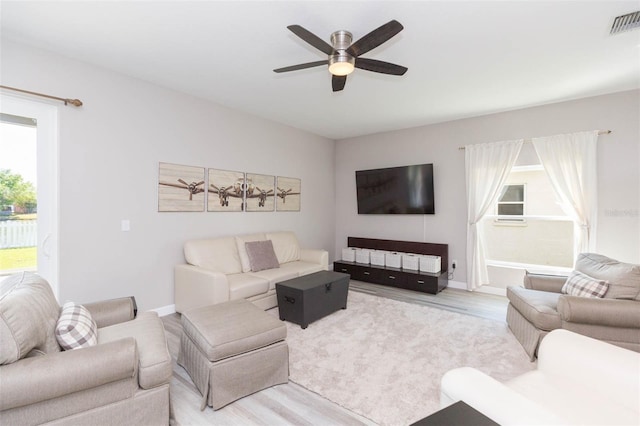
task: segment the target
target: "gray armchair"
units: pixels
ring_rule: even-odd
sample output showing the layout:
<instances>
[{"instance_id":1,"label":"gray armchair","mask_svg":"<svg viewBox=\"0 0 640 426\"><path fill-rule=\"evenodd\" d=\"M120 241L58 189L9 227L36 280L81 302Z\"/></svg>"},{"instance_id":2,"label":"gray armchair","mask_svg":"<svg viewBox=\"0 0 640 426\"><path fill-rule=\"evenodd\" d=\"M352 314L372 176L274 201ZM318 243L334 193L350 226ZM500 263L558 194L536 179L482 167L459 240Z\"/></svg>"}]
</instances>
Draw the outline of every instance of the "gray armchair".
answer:
<instances>
[{"instance_id":1,"label":"gray armchair","mask_svg":"<svg viewBox=\"0 0 640 426\"><path fill-rule=\"evenodd\" d=\"M94 424L107 425L141 424L150 425L168 425L170 416L169 385L172 369L162 322L155 313L146 312L136 316L135 300L131 297L84 305L98 325L98 341L96 345L79 349L62 351L55 338L55 328L60 309L47 282L35 274L19 273L0 282L0 406L0 416L3 424L31 425L44 423L78 425Z\"/></svg>"},{"instance_id":2,"label":"gray armchair","mask_svg":"<svg viewBox=\"0 0 640 426\"><path fill-rule=\"evenodd\" d=\"M598 254L584 253L579 255L574 269L589 276L610 283L604 298L588 298L562 294L561 290L568 277L533 274L527 273L524 280L524 287L513 286L506 289L509 302L507 313L507 322L510 328L529 356L534 360L540 342L544 336L554 329L564 329L611 343L618 346L640 352L640 265L636 265L620 262Z\"/></svg>"}]
</instances>

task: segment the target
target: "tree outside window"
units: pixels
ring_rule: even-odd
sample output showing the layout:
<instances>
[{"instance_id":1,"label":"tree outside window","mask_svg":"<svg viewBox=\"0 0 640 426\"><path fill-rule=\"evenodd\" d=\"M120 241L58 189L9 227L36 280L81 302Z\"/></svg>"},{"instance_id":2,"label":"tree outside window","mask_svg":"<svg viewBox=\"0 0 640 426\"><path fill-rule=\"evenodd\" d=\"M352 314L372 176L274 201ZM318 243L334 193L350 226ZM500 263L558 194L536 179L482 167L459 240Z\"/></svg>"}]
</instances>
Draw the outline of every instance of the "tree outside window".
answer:
<instances>
[{"instance_id":1,"label":"tree outside window","mask_svg":"<svg viewBox=\"0 0 640 426\"><path fill-rule=\"evenodd\" d=\"M8 169L0 169L0 208L2 212L21 213L35 213L37 208L37 199L36 190L32 183L24 180L21 175L12 172Z\"/></svg>"}]
</instances>

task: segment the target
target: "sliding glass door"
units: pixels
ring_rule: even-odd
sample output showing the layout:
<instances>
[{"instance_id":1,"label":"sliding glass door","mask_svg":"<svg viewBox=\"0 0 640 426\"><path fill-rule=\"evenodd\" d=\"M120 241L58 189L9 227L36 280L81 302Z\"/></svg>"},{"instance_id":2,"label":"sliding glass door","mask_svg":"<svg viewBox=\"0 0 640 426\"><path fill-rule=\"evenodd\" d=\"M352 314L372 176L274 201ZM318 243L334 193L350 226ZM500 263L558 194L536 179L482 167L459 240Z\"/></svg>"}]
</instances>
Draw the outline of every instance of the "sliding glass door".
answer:
<instances>
[{"instance_id":1,"label":"sliding glass door","mask_svg":"<svg viewBox=\"0 0 640 426\"><path fill-rule=\"evenodd\" d=\"M58 202L57 107L20 98L2 95L0 113L0 278L15 271L26 270L36 271L48 280L57 296L58 291Z\"/></svg>"}]
</instances>

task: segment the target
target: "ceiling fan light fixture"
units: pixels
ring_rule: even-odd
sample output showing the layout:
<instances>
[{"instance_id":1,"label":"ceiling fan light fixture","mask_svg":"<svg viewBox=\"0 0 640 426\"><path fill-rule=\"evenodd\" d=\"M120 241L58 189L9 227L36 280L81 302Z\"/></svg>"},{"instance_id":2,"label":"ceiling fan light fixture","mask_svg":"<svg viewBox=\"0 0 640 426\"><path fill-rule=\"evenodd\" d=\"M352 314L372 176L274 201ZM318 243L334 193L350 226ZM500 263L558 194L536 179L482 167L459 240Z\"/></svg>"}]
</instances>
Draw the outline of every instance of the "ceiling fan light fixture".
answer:
<instances>
[{"instance_id":1,"label":"ceiling fan light fixture","mask_svg":"<svg viewBox=\"0 0 640 426\"><path fill-rule=\"evenodd\" d=\"M318 66L328 65L328 71L332 74L331 85L333 92L343 90L348 76L357 68L367 71L384 74L400 76L405 74L408 69L399 65L374 59L360 57L384 43L393 37L405 28L398 21L392 20L368 33L355 42L351 33L347 31L337 31L331 34L331 45L300 25L288 25L288 29L301 39L327 56L326 60L311 62L276 69L272 70L277 73L301 70Z\"/></svg>"},{"instance_id":2,"label":"ceiling fan light fixture","mask_svg":"<svg viewBox=\"0 0 640 426\"><path fill-rule=\"evenodd\" d=\"M344 53L342 54L332 55L329 59L329 71L332 75L339 76L344 76L348 75L354 71L355 67L355 58L348 54Z\"/></svg>"},{"instance_id":3,"label":"ceiling fan light fixture","mask_svg":"<svg viewBox=\"0 0 640 426\"><path fill-rule=\"evenodd\" d=\"M346 50L350 46L352 42L352 34L347 31L341 30L335 32L331 34L330 40L333 47L336 51Z\"/></svg>"}]
</instances>

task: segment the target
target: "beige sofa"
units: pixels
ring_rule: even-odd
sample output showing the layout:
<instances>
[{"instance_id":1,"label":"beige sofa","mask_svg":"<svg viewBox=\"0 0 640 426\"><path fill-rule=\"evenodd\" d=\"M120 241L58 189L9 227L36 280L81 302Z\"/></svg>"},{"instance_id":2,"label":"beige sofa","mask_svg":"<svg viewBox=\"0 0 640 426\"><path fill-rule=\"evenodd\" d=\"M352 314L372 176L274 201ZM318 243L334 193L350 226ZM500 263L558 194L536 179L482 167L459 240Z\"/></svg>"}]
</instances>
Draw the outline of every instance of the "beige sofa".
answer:
<instances>
[{"instance_id":1,"label":"beige sofa","mask_svg":"<svg viewBox=\"0 0 640 426\"><path fill-rule=\"evenodd\" d=\"M168 425L170 417L169 382L173 372L162 323L155 313L147 312L136 315L135 299L125 298L84 305L97 325L97 345L61 351L55 332L61 310L48 283L37 275L29 273L18 273L0 282L0 386L0 423L8 425L29 425L45 423L59 425L121 425L125 424Z\"/></svg>"},{"instance_id":2,"label":"beige sofa","mask_svg":"<svg viewBox=\"0 0 640 426\"><path fill-rule=\"evenodd\" d=\"M246 299L265 310L277 306L275 284L296 277L328 269L328 252L320 249L300 249L295 233L290 232L270 232L187 241L184 246L185 264L175 265L174 278L175 310L180 313L191 309L238 299ZM245 243L271 240L279 267L253 272Z\"/></svg>"},{"instance_id":3,"label":"beige sofa","mask_svg":"<svg viewBox=\"0 0 640 426\"><path fill-rule=\"evenodd\" d=\"M541 343L536 369L502 383L473 368L465 367L449 371L442 377L440 402L442 408L461 400L501 425L640 425L640 354L559 328L548 334Z\"/></svg>"},{"instance_id":4,"label":"beige sofa","mask_svg":"<svg viewBox=\"0 0 640 426\"><path fill-rule=\"evenodd\" d=\"M544 336L554 329L566 329L636 351L640 351L640 265L620 262L602 255L590 253L584 253L579 255L574 269L593 278L608 282L608 289L602 298L579 297L560 293L568 277L531 274L527 273L524 280L524 288L519 286L508 287L507 294L509 301L507 313L507 324L533 361L540 342Z\"/></svg>"}]
</instances>

